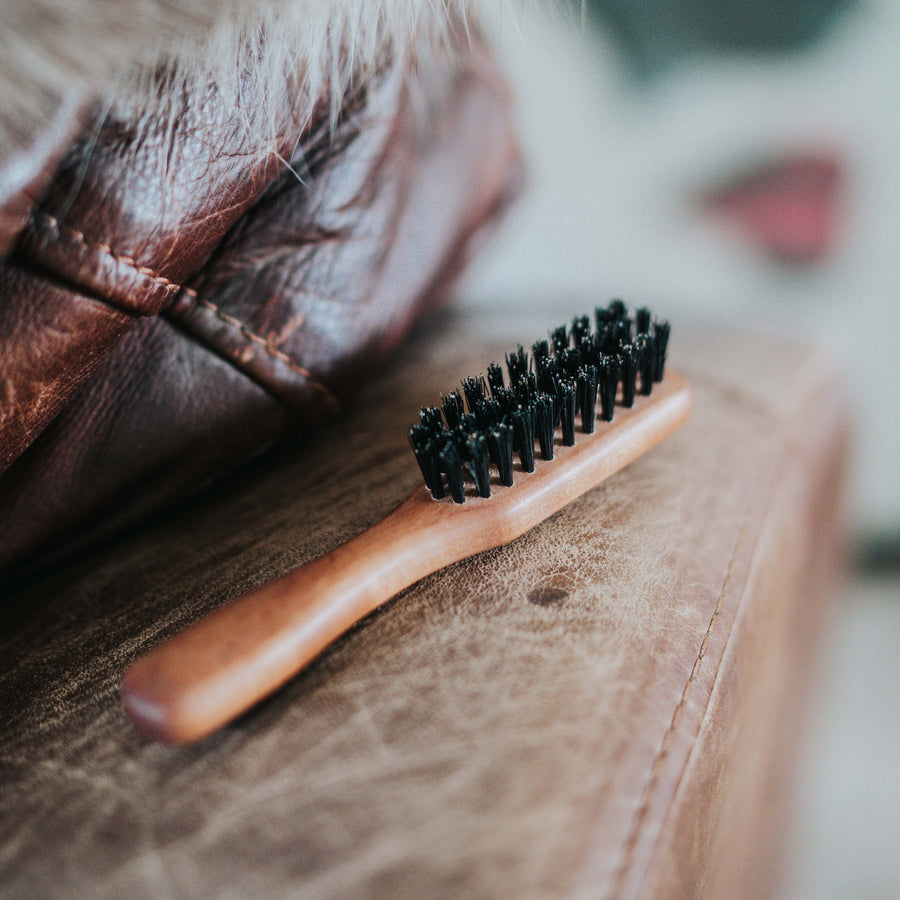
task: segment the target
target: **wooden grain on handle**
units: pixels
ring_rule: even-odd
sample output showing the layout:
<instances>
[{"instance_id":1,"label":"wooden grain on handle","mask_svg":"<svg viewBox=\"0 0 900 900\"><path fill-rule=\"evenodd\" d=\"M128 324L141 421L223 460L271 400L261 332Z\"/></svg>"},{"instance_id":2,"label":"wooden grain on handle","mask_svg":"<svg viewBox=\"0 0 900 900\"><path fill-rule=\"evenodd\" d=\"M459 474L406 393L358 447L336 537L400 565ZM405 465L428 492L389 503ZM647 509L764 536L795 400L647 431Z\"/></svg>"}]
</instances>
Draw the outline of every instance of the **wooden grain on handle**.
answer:
<instances>
[{"instance_id":1,"label":"wooden grain on handle","mask_svg":"<svg viewBox=\"0 0 900 900\"><path fill-rule=\"evenodd\" d=\"M131 718L149 735L169 742L188 743L208 735L281 686L353 624L400 591L444 566L514 539L652 447L686 421L690 408L690 391L684 379L671 371L649 397L639 397L631 410L617 407L613 423L598 423L597 434L577 436L575 447L556 446L554 461L537 460L534 473L517 473L513 487L494 486L491 498L468 497L465 504L433 500L424 485L377 525L317 560L225 606L141 657L126 671L122 683L122 699Z\"/></svg>"}]
</instances>

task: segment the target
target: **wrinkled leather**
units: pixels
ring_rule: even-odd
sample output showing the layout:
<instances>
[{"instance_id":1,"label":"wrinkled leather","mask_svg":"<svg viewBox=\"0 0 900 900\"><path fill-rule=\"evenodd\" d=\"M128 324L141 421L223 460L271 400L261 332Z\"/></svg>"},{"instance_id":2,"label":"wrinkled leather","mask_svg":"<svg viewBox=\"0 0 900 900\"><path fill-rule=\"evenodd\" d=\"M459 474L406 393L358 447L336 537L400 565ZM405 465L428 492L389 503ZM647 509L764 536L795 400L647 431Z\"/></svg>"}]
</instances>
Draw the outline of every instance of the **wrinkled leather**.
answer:
<instances>
[{"instance_id":1,"label":"wrinkled leather","mask_svg":"<svg viewBox=\"0 0 900 900\"><path fill-rule=\"evenodd\" d=\"M676 436L516 541L428 577L362 622L277 695L198 747L172 748L146 741L125 718L117 694L118 678L135 655L216 605L313 558L370 525L404 498L420 479L404 434L414 411L519 341L531 343L557 316L480 316L460 321L447 317L401 352L387 379L370 387L347 421L325 428L306 445L257 466L217 495L28 589L0 611L0 701L7 724L0 738L0 891L4 896L387 897L764 897L771 893L798 719L804 707L804 679L835 564L845 424L837 377L818 351L786 339L673 331L671 364L689 376L694 390L694 416Z\"/></svg>"},{"instance_id":2,"label":"wrinkled leather","mask_svg":"<svg viewBox=\"0 0 900 900\"><path fill-rule=\"evenodd\" d=\"M0 461L12 465L0 480L0 569L74 532L70 550L134 523L221 476L277 440L333 418L401 339L425 305L439 302L464 262L473 236L512 198L521 177L505 86L481 44L461 39L455 53L435 63L424 104L411 98L408 62L387 58L374 74L349 89L334 131L327 102L312 110L292 105L296 84L271 85L280 98L276 147L268 141L269 112L247 110L213 90L162 122L121 100L70 150L0 274L0 290L7 297L0 314L0 399L5 414L0 432Z\"/></svg>"}]
</instances>

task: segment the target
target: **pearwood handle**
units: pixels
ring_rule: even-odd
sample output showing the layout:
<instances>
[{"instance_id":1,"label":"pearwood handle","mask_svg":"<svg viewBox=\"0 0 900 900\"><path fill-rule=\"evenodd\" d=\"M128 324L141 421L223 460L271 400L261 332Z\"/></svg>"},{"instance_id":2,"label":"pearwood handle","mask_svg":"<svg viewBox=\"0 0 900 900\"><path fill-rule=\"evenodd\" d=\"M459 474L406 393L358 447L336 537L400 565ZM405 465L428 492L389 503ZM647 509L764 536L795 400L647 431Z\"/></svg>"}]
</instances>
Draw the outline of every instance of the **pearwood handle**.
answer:
<instances>
[{"instance_id":1,"label":"pearwood handle","mask_svg":"<svg viewBox=\"0 0 900 900\"><path fill-rule=\"evenodd\" d=\"M128 668L122 680L122 698L128 714L140 728L152 736L168 742L185 743L195 741L216 730L286 682L348 628L404 588L459 557L444 528L429 528L423 518L439 521L432 513L444 505L433 502L422 487L383 521L324 556L228 604L145 654Z\"/></svg>"}]
</instances>

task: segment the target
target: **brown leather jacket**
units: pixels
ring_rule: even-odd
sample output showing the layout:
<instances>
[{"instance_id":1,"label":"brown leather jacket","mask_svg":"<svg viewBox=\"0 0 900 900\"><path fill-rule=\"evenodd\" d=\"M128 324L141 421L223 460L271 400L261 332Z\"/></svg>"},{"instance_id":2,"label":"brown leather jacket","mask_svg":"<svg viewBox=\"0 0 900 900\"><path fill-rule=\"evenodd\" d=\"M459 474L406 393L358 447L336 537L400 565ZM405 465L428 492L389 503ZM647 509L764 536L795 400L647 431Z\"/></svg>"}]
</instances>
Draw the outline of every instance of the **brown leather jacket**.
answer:
<instances>
[{"instance_id":1,"label":"brown leather jacket","mask_svg":"<svg viewBox=\"0 0 900 900\"><path fill-rule=\"evenodd\" d=\"M391 353L421 312L444 298L480 231L517 191L520 169L505 85L480 40L451 27L419 76L413 77L413 48L390 35L374 42L370 58L356 61L345 84L312 80L304 64L252 66L238 78L220 78L177 61L119 86L111 99L89 93L62 98L51 115L13 140L0 162L0 504L0 572L60 545L70 551L117 533L225 474L287 435L297 435L340 412L359 386Z\"/></svg>"}]
</instances>

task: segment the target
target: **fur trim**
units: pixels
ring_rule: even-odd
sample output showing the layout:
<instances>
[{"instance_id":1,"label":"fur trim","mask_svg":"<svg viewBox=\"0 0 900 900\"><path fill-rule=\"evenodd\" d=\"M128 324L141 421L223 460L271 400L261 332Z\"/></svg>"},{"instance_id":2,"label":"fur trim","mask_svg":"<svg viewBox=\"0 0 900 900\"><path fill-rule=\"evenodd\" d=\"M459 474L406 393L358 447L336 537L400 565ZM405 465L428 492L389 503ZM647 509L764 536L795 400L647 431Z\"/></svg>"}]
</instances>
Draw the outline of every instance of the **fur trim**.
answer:
<instances>
[{"instance_id":1,"label":"fur trim","mask_svg":"<svg viewBox=\"0 0 900 900\"><path fill-rule=\"evenodd\" d=\"M5 0L0 26L0 158L30 142L64 104L120 96L136 96L149 112L166 110L166 101L152 75L162 64L174 73L166 82L179 89L192 82L215 83L226 89L250 84L245 103L265 104L267 75L294 70L303 75L304 90L313 98L328 90L335 110L351 76L375 64L388 41L418 56L440 45L455 13L464 24L466 0L258 0Z\"/></svg>"}]
</instances>

